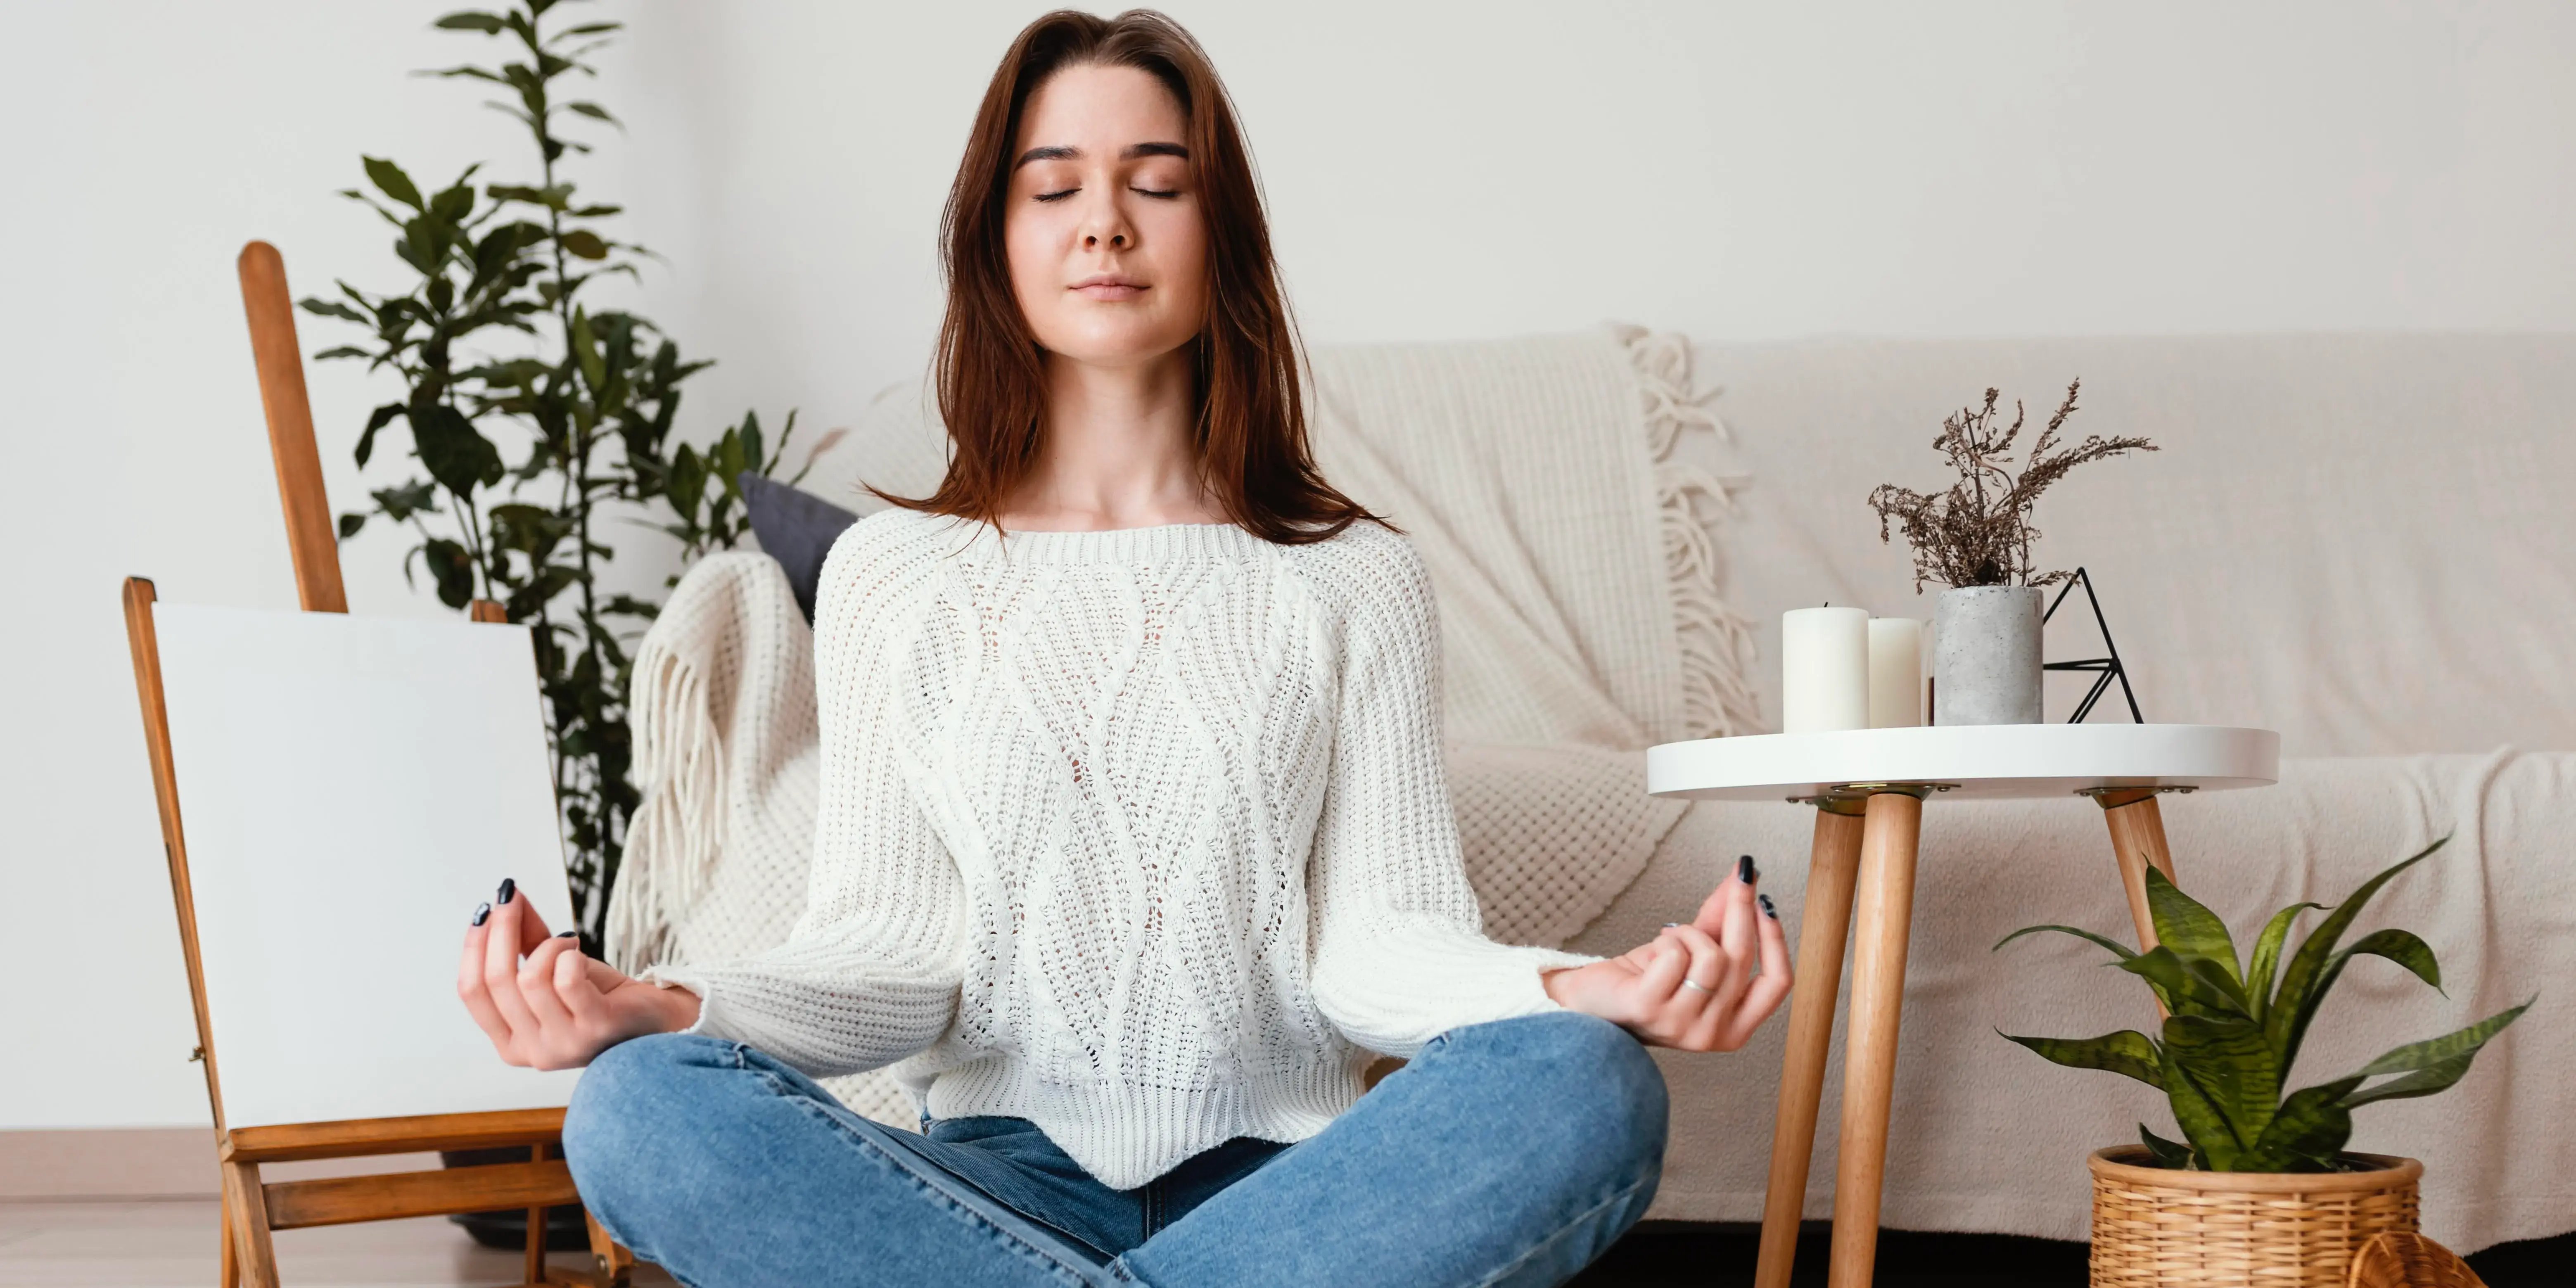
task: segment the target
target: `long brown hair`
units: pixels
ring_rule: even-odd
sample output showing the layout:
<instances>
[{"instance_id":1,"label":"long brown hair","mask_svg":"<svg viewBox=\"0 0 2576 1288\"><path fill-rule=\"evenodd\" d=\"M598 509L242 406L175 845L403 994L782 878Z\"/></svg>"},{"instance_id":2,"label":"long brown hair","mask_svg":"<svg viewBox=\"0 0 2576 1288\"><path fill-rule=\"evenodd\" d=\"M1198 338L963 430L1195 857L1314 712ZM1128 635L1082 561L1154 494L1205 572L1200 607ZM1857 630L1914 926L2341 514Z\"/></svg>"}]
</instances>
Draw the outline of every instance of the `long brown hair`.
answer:
<instances>
[{"instance_id":1,"label":"long brown hair","mask_svg":"<svg viewBox=\"0 0 2576 1288\"><path fill-rule=\"evenodd\" d=\"M892 505L994 522L1000 504L1035 468L1044 427L1044 357L1013 292L1003 233L1012 152L1028 99L1051 75L1074 65L1135 67L1156 77L1180 102L1208 240L1209 318L1191 346L1197 403L1194 442L1201 481L1237 525L1275 542L1294 544L1326 539L1361 518L1386 523L1323 481L1312 460L1299 381L1300 354L1293 320L1280 288L1258 182L1229 97L1202 48L1181 26L1156 11L1136 9L1109 19L1066 9L1048 13L1024 28L1005 54L982 99L943 216L941 247L948 298L934 370L939 407L954 449L946 477L932 496L914 500L867 488Z\"/></svg>"}]
</instances>

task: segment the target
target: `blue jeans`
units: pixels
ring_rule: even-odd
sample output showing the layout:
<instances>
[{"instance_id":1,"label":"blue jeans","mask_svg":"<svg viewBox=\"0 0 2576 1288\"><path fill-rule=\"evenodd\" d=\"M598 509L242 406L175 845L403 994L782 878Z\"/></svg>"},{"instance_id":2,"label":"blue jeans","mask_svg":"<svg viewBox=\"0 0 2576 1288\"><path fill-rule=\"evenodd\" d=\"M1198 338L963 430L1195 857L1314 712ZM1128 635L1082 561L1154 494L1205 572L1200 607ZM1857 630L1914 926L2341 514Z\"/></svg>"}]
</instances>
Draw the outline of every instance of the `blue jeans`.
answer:
<instances>
[{"instance_id":1,"label":"blue jeans","mask_svg":"<svg viewBox=\"0 0 2576 1288\"><path fill-rule=\"evenodd\" d=\"M1538 1286L1560 1284L1606 1249L1642 1215L1656 1188L1666 1136L1667 1096L1658 1070L1630 1034L1598 1018L1558 1011L1445 1032L1315 1137L1291 1146L1240 1138L1197 1155L1144 1187L1118 1192L1093 1179L1026 1120L996 1116L934 1120L926 1137L891 1129L852 1114L811 1080L753 1047L704 1036L664 1034L626 1042L602 1054L581 1078L564 1126L565 1153L590 1211L624 1244L694 1288L851 1285L1244 1288L1254 1285Z\"/></svg>"}]
</instances>

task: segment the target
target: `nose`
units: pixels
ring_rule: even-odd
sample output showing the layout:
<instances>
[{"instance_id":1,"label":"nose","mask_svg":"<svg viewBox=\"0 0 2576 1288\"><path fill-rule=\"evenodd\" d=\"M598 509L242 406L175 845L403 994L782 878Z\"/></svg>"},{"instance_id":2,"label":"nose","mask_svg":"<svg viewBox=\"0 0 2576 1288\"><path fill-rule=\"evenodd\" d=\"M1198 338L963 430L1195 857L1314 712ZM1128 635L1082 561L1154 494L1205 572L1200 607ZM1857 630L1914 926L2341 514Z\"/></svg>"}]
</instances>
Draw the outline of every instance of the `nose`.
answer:
<instances>
[{"instance_id":1,"label":"nose","mask_svg":"<svg viewBox=\"0 0 2576 1288\"><path fill-rule=\"evenodd\" d=\"M1120 203L1113 198L1105 197L1089 205L1081 231L1084 250L1091 251L1132 249L1135 243L1135 231L1125 218Z\"/></svg>"}]
</instances>

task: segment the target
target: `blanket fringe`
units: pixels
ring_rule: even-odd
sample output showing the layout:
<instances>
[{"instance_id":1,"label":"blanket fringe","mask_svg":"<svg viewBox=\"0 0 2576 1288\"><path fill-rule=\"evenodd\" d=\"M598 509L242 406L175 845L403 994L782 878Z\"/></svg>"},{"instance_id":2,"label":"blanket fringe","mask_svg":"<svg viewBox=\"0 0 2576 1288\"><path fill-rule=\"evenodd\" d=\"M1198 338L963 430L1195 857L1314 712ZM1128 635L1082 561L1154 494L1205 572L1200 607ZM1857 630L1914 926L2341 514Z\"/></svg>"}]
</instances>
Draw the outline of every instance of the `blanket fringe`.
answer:
<instances>
[{"instance_id":1,"label":"blanket fringe","mask_svg":"<svg viewBox=\"0 0 2576 1288\"><path fill-rule=\"evenodd\" d=\"M636 773L643 786L610 908L604 943L612 966L631 973L671 958L676 928L713 879L728 811L723 755L702 673L666 642L648 633L635 658L630 699Z\"/></svg>"},{"instance_id":2,"label":"blanket fringe","mask_svg":"<svg viewBox=\"0 0 2576 1288\"><path fill-rule=\"evenodd\" d=\"M1751 733L1759 727L1758 706L1745 672L1753 650L1751 623L1728 604L1721 591L1723 565L1717 543L1699 509L1702 497L1721 518L1738 512L1733 494L1751 481L1744 475L1718 475L1700 466L1670 459L1683 431L1696 429L1733 441L1724 424L1707 405L1717 392L1694 393L1688 337L1620 324L1611 329L1628 354L1638 377L1654 472L1660 530L1679 641L1686 739Z\"/></svg>"}]
</instances>

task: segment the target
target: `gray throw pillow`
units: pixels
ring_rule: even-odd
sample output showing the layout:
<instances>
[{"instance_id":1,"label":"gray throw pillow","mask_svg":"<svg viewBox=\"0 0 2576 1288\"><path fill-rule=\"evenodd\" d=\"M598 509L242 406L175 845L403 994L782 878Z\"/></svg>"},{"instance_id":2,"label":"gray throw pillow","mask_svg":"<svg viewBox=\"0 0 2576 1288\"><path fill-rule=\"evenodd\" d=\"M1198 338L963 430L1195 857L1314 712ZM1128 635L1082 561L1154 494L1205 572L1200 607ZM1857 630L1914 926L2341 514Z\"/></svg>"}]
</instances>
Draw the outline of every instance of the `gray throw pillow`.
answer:
<instances>
[{"instance_id":1,"label":"gray throw pillow","mask_svg":"<svg viewBox=\"0 0 2576 1288\"><path fill-rule=\"evenodd\" d=\"M810 624L814 616L819 578L826 558L837 537L860 517L855 513L795 487L745 471L737 478L747 504L749 521L763 551L777 559L786 572L798 604Z\"/></svg>"}]
</instances>

